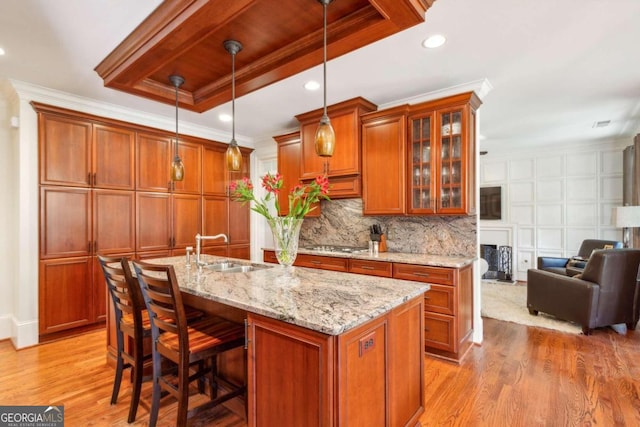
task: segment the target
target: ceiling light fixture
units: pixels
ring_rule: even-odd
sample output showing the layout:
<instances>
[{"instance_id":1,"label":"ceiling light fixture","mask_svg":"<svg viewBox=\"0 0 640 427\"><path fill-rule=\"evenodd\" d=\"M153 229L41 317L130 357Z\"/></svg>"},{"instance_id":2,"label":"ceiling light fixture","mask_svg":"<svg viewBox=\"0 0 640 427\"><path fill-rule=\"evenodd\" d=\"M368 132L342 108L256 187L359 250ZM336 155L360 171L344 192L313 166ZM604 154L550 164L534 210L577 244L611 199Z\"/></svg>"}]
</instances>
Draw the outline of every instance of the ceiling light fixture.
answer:
<instances>
[{"instance_id":1,"label":"ceiling light fixture","mask_svg":"<svg viewBox=\"0 0 640 427\"><path fill-rule=\"evenodd\" d=\"M220 121L225 122L231 122L232 120L232 116L226 113L220 113L218 117Z\"/></svg>"},{"instance_id":2,"label":"ceiling light fixture","mask_svg":"<svg viewBox=\"0 0 640 427\"><path fill-rule=\"evenodd\" d=\"M305 83L304 86L305 89L311 91L315 91L319 89L320 88L320 84L316 81L312 80Z\"/></svg>"},{"instance_id":3,"label":"ceiling light fixture","mask_svg":"<svg viewBox=\"0 0 640 427\"><path fill-rule=\"evenodd\" d=\"M179 87L184 83L184 79L180 76L176 75L171 75L169 78L170 82L174 85L175 89L176 105L175 114L176 112L176 127L175 150L175 154L171 166L171 181L182 181L184 178L184 165L179 155L178 148L179 144L178 121L178 108L179 110L178 93Z\"/></svg>"},{"instance_id":4,"label":"ceiling light fixture","mask_svg":"<svg viewBox=\"0 0 640 427\"><path fill-rule=\"evenodd\" d=\"M442 35L440 34L436 34L427 38L422 42L422 46L426 48L436 48L441 46L446 42L446 38Z\"/></svg>"},{"instance_id":5,"label":"ceiling light fixture","mask_svg":"<svg viewBox=\"0 0 640 427\"><path fill-rule=\"evenodd\" d=\"M227 166L230 171L240 171L242 166L242 156L236 140L235 139L235 57L238 52L242 50L243 46L240 42L233 40L225 40L224 45L225 49L231 54L232 60L232 138L226 152L226 160Z\"/></svg>"},{"instance_id":6,"label":"ceiling light fixture","mask_svg":"<svg viewBox=\"0 0 640 427\"><path fill-rule=\"evenodd\" d=\"M5 51L3 48L0 48L0 56L5 55L6 52Z\"/></svg>"},{"instance_id":7,"label":"ceiling light fixture","mask_svg":"<svg viewBox=\"0 0 640 427\"><path fill-rule=\"evenodd\" d=\"M332 157L335 147L335 132L331 125L327 112L327 101L326 97L327 89L326 69L327 59L327 7L331 2L333 0L318 0L323 6L323 73L324 95L324 108L322 117L315 135L315 150L317 154L322 157Z\"/></svg>"}]
</instances>

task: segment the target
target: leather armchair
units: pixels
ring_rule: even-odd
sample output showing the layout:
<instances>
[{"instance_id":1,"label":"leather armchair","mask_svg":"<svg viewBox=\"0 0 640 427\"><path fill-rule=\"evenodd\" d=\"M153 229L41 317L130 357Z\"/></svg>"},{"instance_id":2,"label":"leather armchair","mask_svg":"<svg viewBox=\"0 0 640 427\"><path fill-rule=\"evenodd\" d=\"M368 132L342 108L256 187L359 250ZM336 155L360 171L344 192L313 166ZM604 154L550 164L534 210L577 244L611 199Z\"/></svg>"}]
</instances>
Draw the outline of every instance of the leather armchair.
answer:
<instances>
[{"instance_id":1,"label":"leather armchair","mask_svg":"<svg viewBox=\"0 0 640 427\"><path fill-rule=\"evenodd\" d=\"M628 329L634 330L640 317L640 250L630 249L618 249L614 250L597 250L589 259L581 276L570 277L542 270L530 269L527 273L527 307L530 314L536 315L540 312L548 313L560 319L571 321L580 324L585 335L595 328L625 323Z\"/></svg>"},{"instance_id":2,"label":"leather armchair","mask_svg":"<svg viewBox=\"0 0 640 427\"><path fill-rule=\"evenodd\" d=\"M553 257L537 257L537 268L543 270L559 274L571 276L579 273L576 269L581 269L585 267L587 261L595 249L602 249L607 245L612 245L613 249L619 249L623 247L623 243L618 241L591 239L585 239L582 243L576 257L571 258ZM567 269L570 265L575 268Z\"/></svg>"}]
</instances>

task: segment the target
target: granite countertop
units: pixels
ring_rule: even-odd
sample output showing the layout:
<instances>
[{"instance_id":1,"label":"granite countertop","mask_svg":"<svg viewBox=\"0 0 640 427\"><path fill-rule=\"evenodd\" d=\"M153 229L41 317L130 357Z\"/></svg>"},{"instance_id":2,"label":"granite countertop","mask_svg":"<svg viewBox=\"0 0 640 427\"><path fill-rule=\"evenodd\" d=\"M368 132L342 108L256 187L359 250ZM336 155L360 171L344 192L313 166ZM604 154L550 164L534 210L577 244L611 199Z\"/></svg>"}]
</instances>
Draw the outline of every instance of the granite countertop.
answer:
<instances>
[{"instance_id":1,"label":"granite countertop","mask_svg":"<svg viewBox=\"0 0 640 427\"><path fill-rule=\"evenodd\" d=\"M338 335L360 325L429 290L429 284L410 281L298 267L292 267L289 275L280 265L257 263L208 255L203 255L203 260L208 263L214 263L229 259L233 262L253 265L255 270L245 273L227 273L214 271L206 267L198 269L193 262L190 268L185 267L185 256L150 259L145 262L173 265L181 288L185 292L254 313L263 315L327 334Z\"/></svg>"},{"instance_id":2,"label":"granite countertop","mask_svg":"<svg viewBox=\"0 0 640 427\"><path fill-rule=\"evenodd\" d=\"M445 256L425 254L417 254L394 252L381 252L376 256L370 255L368 251L348 253L314 250L300 247L298 251L300 253L315 255L369 260L420 265L440 267L461 268L473 263L476 257L449 256ZM263 248L267 250L273 250L273 248Z\"/></svg>"}]
</instances>

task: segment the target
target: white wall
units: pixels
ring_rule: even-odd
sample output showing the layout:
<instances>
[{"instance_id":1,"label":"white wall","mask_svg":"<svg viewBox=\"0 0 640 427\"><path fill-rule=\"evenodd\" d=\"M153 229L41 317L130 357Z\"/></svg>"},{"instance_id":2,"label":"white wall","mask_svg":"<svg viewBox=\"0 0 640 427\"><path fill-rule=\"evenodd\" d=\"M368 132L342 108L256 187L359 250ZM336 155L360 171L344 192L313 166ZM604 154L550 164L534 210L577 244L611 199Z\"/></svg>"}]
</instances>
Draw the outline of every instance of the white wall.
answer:
<instances>
[{"instance_id":1,"label":"white wall","mask_svg":"<svg viewBox=\"0 0 640 427\"><path fill-rule=\"evenodd\" d=\"M513 262L514 278L525 281L527 268L535 268L537 256L570 256L576 254L582 240L589 238L622 240L622 232L610 225L611 208L622 204L622 150L633 141L619 140L565 147L551 146L540 149L502 150L492 150L486 155L480 157L480 186L503 186L503 219L499 221L479 221L480 243L492 243L483 239L483 234L495 233L497 229L512 229L514 257Z\"/></svg>"}]
</instances>

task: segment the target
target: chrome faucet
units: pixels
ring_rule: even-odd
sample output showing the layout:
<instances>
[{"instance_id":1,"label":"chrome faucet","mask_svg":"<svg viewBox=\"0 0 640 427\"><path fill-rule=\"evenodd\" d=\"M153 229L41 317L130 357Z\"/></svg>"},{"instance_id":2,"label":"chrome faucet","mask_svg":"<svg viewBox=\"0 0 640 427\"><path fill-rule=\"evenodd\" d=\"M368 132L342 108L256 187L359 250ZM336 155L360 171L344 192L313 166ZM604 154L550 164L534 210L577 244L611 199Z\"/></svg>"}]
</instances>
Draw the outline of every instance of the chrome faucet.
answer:
<instances>
[{"instance_id":1,"label":"chrome faucet","mask_svg":"<svg viewBox=\"0 0 640 427\"><path fill-rule=\"evenodd\" d=\"M199 267L203 265L200 260L201 248L201 241L204 240L212 240L220 238L223 238L225 243L229 242L228 241L228 237L224 234L223 233L211 236L203 236L198 233L195 237L196 239L196 266Z\"/></svg>"}]
</instances>

